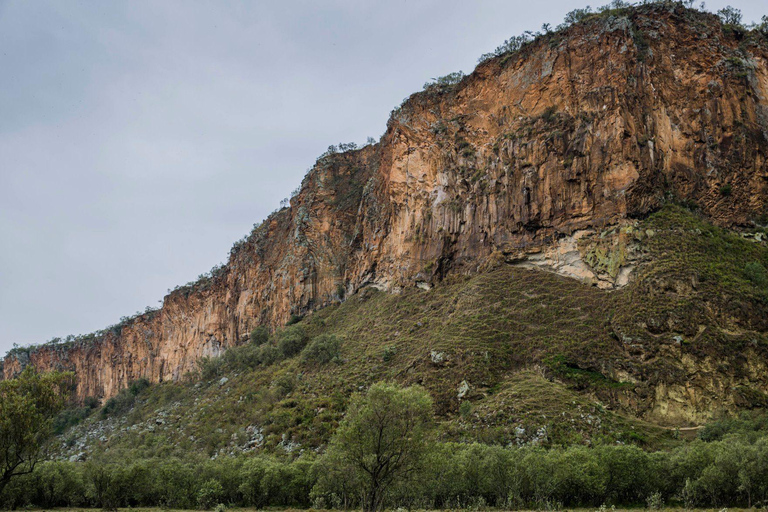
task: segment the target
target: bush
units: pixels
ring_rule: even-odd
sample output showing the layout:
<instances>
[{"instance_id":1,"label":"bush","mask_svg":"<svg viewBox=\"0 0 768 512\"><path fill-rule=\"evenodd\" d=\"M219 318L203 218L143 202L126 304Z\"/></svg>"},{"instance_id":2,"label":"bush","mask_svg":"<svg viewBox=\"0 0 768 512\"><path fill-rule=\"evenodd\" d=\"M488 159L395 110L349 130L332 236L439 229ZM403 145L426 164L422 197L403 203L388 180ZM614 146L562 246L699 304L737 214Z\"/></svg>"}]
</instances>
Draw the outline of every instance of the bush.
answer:
<instances>
[{"instance_id":1,"label":"bush","mask_svg":"<svg viewBox=\"0 0 768 512\"><path fill-rule=\"evenodd\" d=\"M664 508L664 501L663 497L661 493L657 491L648 496L646 502L648 510L660 510Z\"/></svg>"},{"instance_id":2,"label":"bush","mask_svg":"<svg viewBox=\"0 0 768 512\"><path fill-rule=\"evenodd\" d=\"M389 362L394 358L397 353L397 348L393 346L389 346L385 347L382 353L381 357L384 362Z\"/></svg>"},{"instance_id":3,"label":"bush","mask_svg":"<svg viewBox=\"0 0 768 512\"><path fill-rule=\"evenodd\" d=\"M336 336L327 334L321 334L313 339L306 348L302 351L302 362L309 364L326 364L339 357L340 353L340 341Z\"/></svg>"},{"instance_id":4,"label":"bush","mask_svg":"<svg viewBox=\"0 0 768 512\"><path fill-rule=\"evenodd\" d=\"M293 391L296 385L296 381L292 374L282 374L273 381L272 386L278 394L279 397L282 398L286 396Z\"/></svg>"},{"instance_id":5,"label":"bush","mask_svg":"<svg viewBox=\"0 0 768 512\"><path fill-rule=\"evenodd\" d=\"M287 358L300 353L307 343L307 336L305 331L301 326L293 325L280 332L278 336L277 349L283 356Z\"/></svg>"},{"instance_id":6,"label":"bush","mask_svg":"<svg viewBox=\"0 0 768 512\"><path fill-rule=\"evenodd\" d=\"M756 286L762 288L768 287L768 272L764 266L759 262L755 261L756 262L751 262L745 265L744 272L745 276Z\"/></svg>"},{"instance_id":7,"label":"bush","mask_svg":"<svg viewBox=\"0 0 768 512\"><path fill-rule=\"evenodd\" d=\"M311 462L304 459L299 459L292 463L279 461L266 457L255 457L247 460L243 465L241 472L242 483L239 488L245 506L262 507L271 506L292 507L309 505L310 490L313 483L311 475Z\"/></svg>"},{"instance_id":8,"label":"bush","mask_svg":"<svg viewBox=\"0 0 768 512\"><path fill-rule=\"evenodd\" d=\"M100 412L101 417L105 418L110 415L115 414L120 414L126 412L132 408L138 395L150 385L148 380L144 378L139 379L131 382L127 388L122 390L115 396L106 401Z\"/></svg>"},{"instance_id":9,"label":"bush","mask_svg":"<svg viewBox=\"0 0 768 512\"><path fill-rule=\"evenodd\" d=\"M202 380L211 380L220 377L224 372L225 361L220 357L203 357L198 360L197 364Z\"/></svg>"},{"instance_id":10,"label":"bush","mask_svg":"<svg viewBox=\"0 0 768 512\"><path fill-rule=\"evenodd\" d=\"M139 395L143 390L150 386L150 382L145 378L141 378L132 382L131 382L128 388L128 392L135 397Z\"/></svg>"},{"instance_id":11,"label":"bush","mask_svg":"<svg viewBox=\"0 0 768 512\"><path fill-rule=\"evenodd\" d=\"M293 314L292 314L286 324L286 326L290 326L298 323L303 319L303 315Z\"/></svg>"},{"instance_id":12,"label":"bush","mask_svg":"<svg viewBox=\"0 0 768 512\"><path fill-rule=\"evenodd\" d=\"M282 354L279 349L275 346L270 344L265 344L260 347L259 356L260 363L264 366L268 366L280 360Z\"/></svg>"},{"instance_id":13,"label":"bush","mask_svg":"<svg viewBox=\"0 0 768 512\"><path fill-rule=\"evenodd\" d=\"M457 72L452 72L447 75L432 79L431 81L424 84L424 90L430 90L436 88L442 88L449 87L455 85L459 83L464 79L465 75L461 70Z\"/></svg>"},{"instance_id":14,"label":"bush","mask_svg":"<svg viewBox=\"0 0 768 512\"><path fill-rule=\"evenodd\" d=\"M269 340L269 329L265 326L258 326L251 331L250 336L250 342L256 345L261 345L265 343Z\"/></svg>"},{"instance_id":15,"label":"bush","mask_svg":"<svg viewBox=\"0 0 768 512\"><path fill-rule=\"evenodd\" d=\"M217 479L211 479L203 483L196 494L198 506L202 509L211 509L220 502L223 492L223 486Z\"/></svg>"},{"instance_id":16,"label":"bush","mask_svg":"<svg viewBox=\"0 0 768 512\"><path fill-rule=\"evenodd\" d=\"M78 424L89 416L99 405L98 400L93 397L87 397L84 401L84 405L81 407L72 407L63 411L54 419L53 426L53 431L56 435L60 435L70 427Z\"/></svg>"}]
</instances>

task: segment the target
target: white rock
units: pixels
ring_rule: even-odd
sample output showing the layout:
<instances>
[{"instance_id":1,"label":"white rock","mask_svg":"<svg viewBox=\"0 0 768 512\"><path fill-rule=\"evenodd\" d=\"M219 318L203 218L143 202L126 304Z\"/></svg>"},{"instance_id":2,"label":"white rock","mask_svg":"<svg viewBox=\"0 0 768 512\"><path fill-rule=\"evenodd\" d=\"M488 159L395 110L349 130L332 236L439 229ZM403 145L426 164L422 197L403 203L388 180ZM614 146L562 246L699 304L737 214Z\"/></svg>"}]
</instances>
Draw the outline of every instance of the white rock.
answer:
<instances>
[{"instance_id":1,"label":"white rock","mask_svg":"<svg viewBox=\"0 0 768 512\"><path fill-rule=\"evenodd\" d=\"M458 387L458 398L461 399L465 397L470 390L471 389L469 383L465 380L463 380Z\"/></svg>"}]
</instances>

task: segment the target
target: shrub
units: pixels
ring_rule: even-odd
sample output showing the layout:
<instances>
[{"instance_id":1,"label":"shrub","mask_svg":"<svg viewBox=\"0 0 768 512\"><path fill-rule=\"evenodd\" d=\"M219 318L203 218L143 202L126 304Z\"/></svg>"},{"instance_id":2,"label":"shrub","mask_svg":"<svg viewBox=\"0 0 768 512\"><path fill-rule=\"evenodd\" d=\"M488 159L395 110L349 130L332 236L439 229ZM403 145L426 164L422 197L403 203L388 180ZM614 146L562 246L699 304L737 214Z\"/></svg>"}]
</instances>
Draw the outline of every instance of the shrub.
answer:
<instances>
[{"instance_id":1,"label":"shrub","mask_svg":"<svg viewBox=\"0 0 768 512\"><path fill-rule=\"evenodd\" d=\"M283 374L276 378L272 384L272 386L276 391L280 398L287 396L291 392L293 391L296 385L296 381L292 374Z\"/></svg>"},{"instance_id":2,"label":"shrub","mask_svg":"<svg viewBox=\"0 0 768 512\"><path fill-rule=\"evenodd\" d=\"M424 84L424 90L429 90L435 88L442 88L452 86L457 84L462 81L465 75L461 70L457 72L453 72L443 76L437 78L433 78L431 81Z\"/></svg>"},{"instance_id":3,"label":"shrub","mask_svg":"<svg viewBox=\"0 0 768 512\"><path fill-rule=\"evenodd\" d=\"M268 366L275 363L280 359L282 355L280 351L276 346L270 344L266 344L259 347L259 358L260 364L264 366Z\"/></svg>"},{"instance_id":4,"label":"shrub","mask_svg":"<svg viewBox=\"0 0 768 512\"><path fill-rule=\"evenodd\" d=\"M384 348L384 349L381 356L384 362L388 362L392 360L395 356L397 352L397 351L396 347L392 346L388 346Z\"/></svg>"},{"instance_id":5,"label":"shrub","mask_svg":"<svg viewBox=\"0 0 768 512\"><path fill-rule=\"evenodd\" d=\"M150 382L145 378L141 378L132 382L131 382L128 388L129 393L134 397L138 395L145 389L150 386Z\"/></svg>"},{"instance_id":6,"label":"shrub","mask_svg":"<svg viewBox=\"0 0 768 512\"><path fill-rule=\"evenodd\" d=\"M89 409L94 409L98 407L99 406L99 402L98 398L90 396L85 398L83 402L83 406Z\"/></svg>"},{"instance_id":7,"label":"shrub","mask_svg":"<svg viewBox=\"0 0 768 512\"><path fill-rule=\"evenodd\" d=\"M732 185L728 184L725 184L720 187L719 191L722 196L730 196L732 192Z\"/></svg>"},{"instance_id":8,"label":"shrub","mask_svg":"<svg viewBox=\"0 0 768 512\"><path fill-rule=\"evenodd\" d=\"M302 351L302 360L304 363L325 364L339 357L340 353L340 341L335 335L321 334L313 339L306 348Z\"/></svg>"},{"instance_id":9,"label":"shrub","mask_svg":"<svg viewBox=\"0 0 768 512\"><path fill-rule=\"evenodd\" d=\"M227 350L220 358L228 370L241 369L253 369L262 364L262 358L261 356L263 345L251 344L238 347L234 347Z\"/></svg>"},{"instance_id":10,"label":"shrub","mask_svg":"<svg viewBox=\"0 0 768 512\"><path fill-rule=\"evenodd\" d=\"M768 272L764 266L759 262L756 261L745 264L744 273L748 280L752 282L756 286L763 288L768 287Z\"/></svg>"},{"instance_id":11,"label":"shrub","mask_svg":"<svg viewBox=\"0 0 768 512\"><path fill-rule=\"evenodd\" d=\"M303 315L294 314L293 313L286 324L286 326L290 326L298 323L303 319Z\"/></svg>"},{"instance_id":12,"label":"shrub","mask_svg":"<svg viewBox=\"0 0 768 512\"><path fill-rule=\"evenodd\" d=\"M659 510L663 509L664 505L664 500L662 494L657 491L648 496L646 502L648 510Z\"/></svg>"},{"instance_id":13,"label":"shrub","mask_svg":"<svg viewBox=\"0 0 768 512\"><path fill-rule=\"evenodd\" d=\"M112 414L118 414L126 412L132 408L138 395L150 385L149 381L145 378L141 378L131 382L127 388L122 390L115 396L107 400L100 413L103 419Z\"/></svg>"},{"instance_id":14,"label":"shrub","mask_svg":"<svg viewBox=\"0 0 768 512\"><path fill-rule=\"evenodd\" d=\"M209 380L217 378L223 374L224 370L224 360L220 357L202 357L197 363L197 365L203 380Z\"/></svg>"},{"instance_id":15,"label":"shrub","mask_svg":"<svg viewBox=\"0 0 768 512\"><path fill-rule=\"evenodd\" d=\"M307 336L305 330L300 326L294 325L284 329L284 330L279 333L277 345L278 351L285 357L291 357L302 351L307 342Z\"/></svg>"},{"instance_id":16,"label":"shrub","mask_svg":"<svg viewBox=\"0 0 768 512\"><path fill-rule=\"evenodd\" d=\"M251 331L250 336L250 342L256 345L261 345L265 343L269 340L269 329L265 326L258 326Z\"/></svg>"},{"instance_id":17,"label":"shrub","mask_svg":"<svg viewBox=\"0 0 768 512\"><path fill-rule=\"evenodd\" d=\"M86 397L82 407L72 407L61 412L53 421L53 432L58 435L61 434L70 427L78 424L86 418L90 416L94 409L98 408L100 402L94 397Z\"/></svg>"},{"instance_id":18,"label":"shrub","mask_svg":"<svg viewBox=\"0 0 768 512\"><path fill-rule=\"evenodd\" d=\"M217 479L211 479L202 484L202 485L199 489L196 496L198 506L202 509L210 509L219 503L220 500L223 493L223 486Z\"/></svg>"}]
</instances>

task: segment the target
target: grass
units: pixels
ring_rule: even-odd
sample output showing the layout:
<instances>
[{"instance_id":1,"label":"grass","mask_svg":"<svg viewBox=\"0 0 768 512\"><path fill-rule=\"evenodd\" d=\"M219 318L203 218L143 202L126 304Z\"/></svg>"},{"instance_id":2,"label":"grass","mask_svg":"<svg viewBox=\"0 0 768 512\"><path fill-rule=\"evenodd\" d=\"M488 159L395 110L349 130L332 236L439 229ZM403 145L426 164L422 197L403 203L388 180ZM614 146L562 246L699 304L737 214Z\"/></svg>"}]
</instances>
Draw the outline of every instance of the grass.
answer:
<instances>
[{"instance_id":1,"label":"grass","mask_svg":"<svg viewBox=\"0 0 768 512\"><path fill-rule=\"evenodd\" d=\"M128 457L179 456L191 452L214 456L234 453L248 442L247 426L259 428L264 437L259 449L284 453L288 442L298 443L299 449L322 448L342 417L350 396L381 380L423 385L434 397L442 439L508 444L534 442L550 446L599 442L623 442L655 449L675 442L672 431L638 419L653 405L653 386L688 382L684 357L716 359L719 378L743 379L745 362L750 353L765 354L768 308L764 288L759 287L768 259L766 246L712 225L680 206L669 206L636 225L630 233L649 261L641 266L634 281L621 291L610 292L550 273L503 265L473 276L450 277L431 290L407 289L396 295L365 288L341 303L318 311L297 322L310 343L321 335L333 339L333 355L320 358L301 353L270 363L247 357L254 345L233 348L208 380L158 384L139 392L130 411L116 412L100 422L97 414L61 435L74 448L94 429L104 428L106 442L93 435L86 443L95 451ZM741 384L732 390L745 408L761 391ZM471 388L460 401L457 388L465 380ZM279 334L255 349L278 346ZM434 363L431 353L442 353L445 361ZM220 385L221 375L230 380Z\"/></svg>"}]
</instances>

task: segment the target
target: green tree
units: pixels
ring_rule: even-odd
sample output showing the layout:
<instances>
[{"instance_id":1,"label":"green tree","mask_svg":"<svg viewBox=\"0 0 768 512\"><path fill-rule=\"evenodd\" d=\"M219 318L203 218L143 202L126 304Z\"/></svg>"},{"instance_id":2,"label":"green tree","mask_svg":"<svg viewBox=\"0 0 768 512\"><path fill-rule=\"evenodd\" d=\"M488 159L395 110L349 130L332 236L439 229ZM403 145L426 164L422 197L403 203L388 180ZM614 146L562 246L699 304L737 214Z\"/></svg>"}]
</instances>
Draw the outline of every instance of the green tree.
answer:
<instances>
[{"instance_id":1,"label":"green tree","mask_svg":"<svg viewBox=\"0 0 768 512\"><path fill-rule=\"evenodd\" d=\"M737 26L741 27L742 18L742 14L740 10L733 7L729 5L724 8L717 11L717 14L720 18L723 24Z\"/></svg>"},{"instance_id":2,"label":"green tree","mask_svg":"<svg viewBox=\"0 0 768 512\"><path fill-rule=\"evenodd\" d=\"M381 509L387 492L395 485L401 482L420 468L427 450L427 442L433 419L433 406L431 396L422 388L417 386L404 388L391 384L379 383L372 386L365 395L355 395L349 409L330 445L327 456L346 469L349 480L359 482L359 491L363 499L362 507L365 512L374 512Z\"/></svg>"},{"instance_id":3,"label":"green tree","mask_svg":"<svg viewBox=\"0 0 768 512\"><path fill-rule=\"evenodd\" d=\"M44 458L46 442L52 433L54 417L63 409L74 382L73 374L56 372L46 373L39 373L31 366L27 366L17 378L0 382L0 493L12 478L32 472L37 464Z\"/></svg>"}]
</instances>

